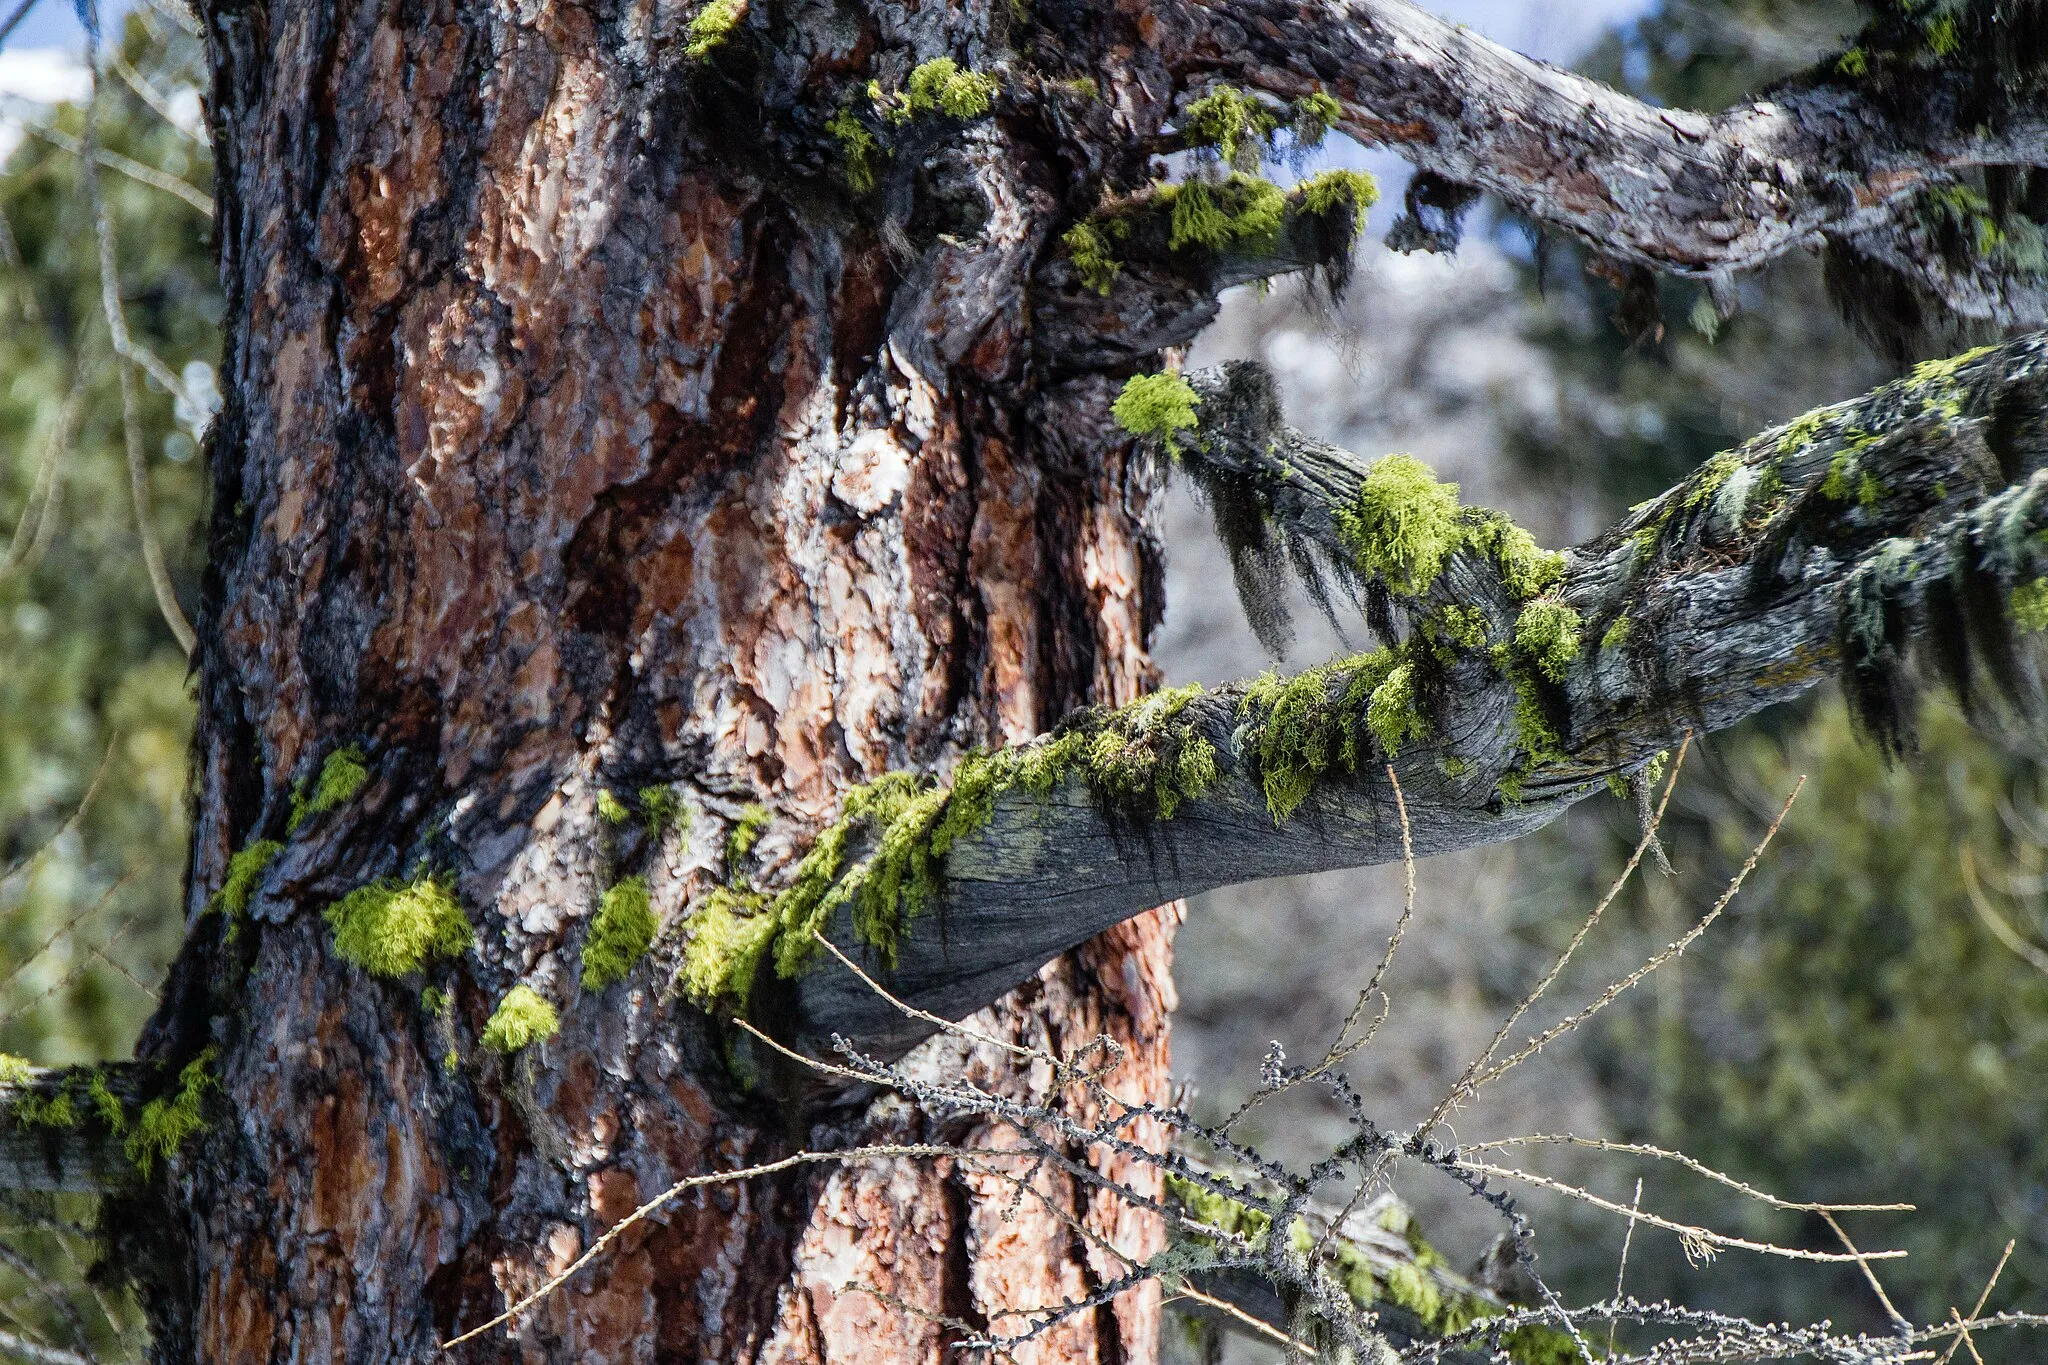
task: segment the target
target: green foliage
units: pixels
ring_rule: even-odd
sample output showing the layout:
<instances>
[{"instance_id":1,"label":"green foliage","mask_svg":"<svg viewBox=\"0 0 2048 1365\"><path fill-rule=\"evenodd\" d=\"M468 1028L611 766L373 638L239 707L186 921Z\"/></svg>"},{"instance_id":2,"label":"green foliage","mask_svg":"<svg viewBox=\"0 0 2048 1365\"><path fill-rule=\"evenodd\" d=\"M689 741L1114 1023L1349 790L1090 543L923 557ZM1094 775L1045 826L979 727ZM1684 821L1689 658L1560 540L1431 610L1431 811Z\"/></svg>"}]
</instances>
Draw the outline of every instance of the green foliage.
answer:
<instances>
[{"instance_id":1,"label":"green foliage","mask_svg":"<svg viewBox=\"0 0 2048 1365\"><path fill-rule=\"evenodd\" d=\"M268 866L283 849L282 843L270 840L258 840L231 856L227 875L221 887L208 902L208 912L225 914L231 920L239 919L246 911L255 888Z\"/></svg>"},{"instance_id":2,"label":"green foliage","mask_svg":"<svg viewBox=\"0 0 2048 1365\"><path fill-rule=\"evenodd\" d=\"M1517 618L1515 630L1515 646L1550 682L1563 683L1569 666L1581 653L1580 631L1582 622L1578 612L1560 601L1540 599L1526 604Z\"/></svg>"},{"instance_id":3,"label":"green foliage","mask_svg":"<svg viewBox=\"0 0 2048 1365\"><path fill-rule=\"evenodd\" d=\"M747 0L708 0L705 6L691 21L688 28L689 40L685 48L686 55L693 60L702 60L726 41L748 11Z\"/></svg>"},{"instance_id":4,"label":"green foliage","mask_svg":"<svg viewBox=\"0 0 2048 1365\"><path fill-rule=\"evenodd\" d=\"M351 745L329 754L308 794L303 783L294 791L288 829L294 831L308 818L330 812L353 801L367 784L369 777L365 755L359 747Z\"/></svg>"},{"instance_id":5,"label":"green foliage","mask_svg":"<svg viewBox=\"0 0 2048 1365\"><path fill-rule=\"evenodd\" d=\"M531 987L522 983L513 987L500 1001L487 1022L481 1037L482 1046L504 1055L515 1053L534 1043L554 1036L559 1030L559 1016L554 1006Z\"/></svg>"},{"instance_id":6,"label":"green foliage","mask_svg":"<svg viewBox=\"0 0 2048 1365\"><path fill-rule=\"evenodd\" d=\"M995 79L987 74L961 69L951 57L939 57L921 64L912 71L906 86L908 109L914 113L936 111L955 118L970 119L986 115L999 88Z\"/></svg>"},{"instance_id":7,"label":"green foliage","mask_svg":"<svg viewBox=\"0 0 2048 1365\"><path fill-rule=\"evenodd\" d=\"M1372 463L1351 506L1336 511L1337 527L1360 570L1380 578L1393 593L1412 597L1426 592L1451 554L1464 542L1465 530L1459 518L1458 485L1439 482L1430 467L1409 454L1388 454Z\"/></svg>"},{"instance_id":8,"label":"green foliage","mask_svg":"<svg viewBox=\"0 0 2048 1365\"><path fill-rule=\"evenodd\" d=\"M1137 436L1158 438L1169 455L1178 455L1177 437L1180 432L1194 428L1198 423L1196 412L1199 400L1191 386L1178 373L1135 374L1125 382L1111 409L1112 418L1122 430Z\"/></svg>"},{"instance_id":9,"label":"green foliage","mask_svg":"<svg viewBox=\"0 0 2048 1365\"><path fill-rule=\"evenodd\" d=\"M169 1161L188 1139L206 1128L203 1110L206 1096L219 1089L219 1081L210 1073L218 1049L210 1045L181 1070L176 1093L152 1099L142 1108L124 1142L124 1154L146 1180L151 1176L157 1163Z\"/></svg>"},{"instance_id":10,"label":"green foliage","mask_svg":"<svg viewBox=\"0 0 2048 1365\"><path fill-rule=\"evenodd\" d=\"M386 879L358 888L327 908L324 916L334 935L334 949L340 957L376 977L397 978L416 972L432 959L458 957L475 941L473 929L448 887L434 876L422 875L407 884Z\"/></svg>"},{"instance_id":11,"label":"green foliage","mask_svg":"<svg viewBox=\"0 0 2048 1365\"><path fill-rule=\"evenodd\" d=\"M605 891L582 950L582 986L595 991L624 978L652 946L658 927L645 877L632 876Z\"/></svg>"}]
</instances>

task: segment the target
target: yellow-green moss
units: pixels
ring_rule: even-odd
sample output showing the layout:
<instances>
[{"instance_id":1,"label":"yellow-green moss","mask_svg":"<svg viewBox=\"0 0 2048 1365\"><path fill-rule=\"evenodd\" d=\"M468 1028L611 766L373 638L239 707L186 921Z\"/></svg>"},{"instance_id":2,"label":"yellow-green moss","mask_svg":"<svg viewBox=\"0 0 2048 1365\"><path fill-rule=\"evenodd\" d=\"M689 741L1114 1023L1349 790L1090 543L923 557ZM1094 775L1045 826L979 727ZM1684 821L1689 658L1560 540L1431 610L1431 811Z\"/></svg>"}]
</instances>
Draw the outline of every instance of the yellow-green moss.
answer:
<instances>
[{"instance_id":1,"label":"yellow-green moss","mask_svg":"<svg viewBox=\"0 0 2048 1365\"><path fill-rule=\"evenodd\" d=\"M1177 251L1192 247L1213 252L1231 248L1258 250L1273 245L1284 222L1288 203L1286 194L1269 180L1234 171L1222 181L1190 180L1177 185L1162 185L1156 188L1154 202L1170 211L1168 248Z\"/></svg>"},{"instance_id":2,"label":"yellow-green moss","mask_svg":"<svg viewBox=\"0 0 2048 1365\"><path fill-rule=\"evenodd\" d=\"M86 1074L86 1096L103 1125L112 1133L118 1136L127 1132L128 1122L121 1100L113 1094L104 1071L98 1067L91 1067Z\"/></svg>"},{"instance_id":3,"label":"yellow-green moss","mask_svg":"<svg viewBox=\"0 0 2048 1365\"><path fill-rule=\"evenodd\" d=\"M858 193L864 193L872 189L875 183L874 160L878 147L876 138L850 109L842 109L825 123L825 128L838 142L845 165L845 175L848 186Z\"/></svg>"},{"instance_id":4,"label":"yellow-green moss","mask_svg":"<svg viewBox=\"0 0 2048 1365\"><path fill-rule=\"evenodd\" d=\"M626 977L652 945L658 926L645 877L633 876L618 883L604 893L582 950L582 986L595 991Z\"/></svg>"},{"instance_id":5,"label":"yellow-green moss","mask_svg":"<svg viewBox=\"0 0 2048 1365\"><path fill-rule=\"evenodd\" d=\"M651 838L658 839L679 821L685 809L682 799L669 787L656 784L642 787L637 795L644 827Z\"/></svg>"},{"instance_id":6,"label":"yellow-green moss","mask_svg":"<svg viewBox=\"0 0 2048 1365\"><path fill-rule=\"evenodd\" d=\"M1430 467L1409 454L1388 454L1371 463L1351 506L1339 508L1335 515L1338 531L1360 569L1381 579L1390 591L1405 597L1426 592L1449 557L1466 538L1460 518L1457 485L1440 482Z\"/></svg>"},{"instance_id":7,"label":"yellow-green moss","mask_svg":"<svg viewBox=\"0 0 2048 1365\"><path fill-rule=\"evenodd\" d=\"M1952 55L1961 47L1956 19L1951 15L1938 15L1926 22L1923 29L1929 49L1936 57L1947 57Z\"/></svg>"},{"instance_id":8,"label":"yellow-green moss","mask_svg":"<svg viewBox=\"0 0 2048 1365\"><path fill-rule=\"evenodd\" d=\"M911 73L906 88L909 109L913 112L937 111L952 117L967 119L979 117L988 112L998 88L995 78L986 74L962 69L951 57L940 57L920 64Z\"/></svg>"},{"instance_id":9,"label":"yellow-green moss","mask_svg":"<svg viewBox=\"0 0 2048 1365\"><path fill-rule=\"evenodd\" d=\"M1213 147L1225 162L1251 169L1259 163L1264 141L1279 127L1279 118L1260 101L1228 85L1218 85L1186 107L1179 120L1189 146Z\"/></svg>"},{"instance_id":10,"label":"yellow-green moss","mask_svg":"<svg viewBox=\"0 0 2048 1365\"><path fill-rule=\"evenodd\" d=\"M369 776L364 752L358 747L351 745L329 754L308 794L303 783L294 791L288 828L295 831L305 819L334 810L354 800L368 782Z\"/></svg>"},{"instance_id":11,"label":"yellow-green moss","mask_svg":"<svg viewBox=\"0 0 2048 1365\"><path fill-rule=\"evenodd\" d=\"M1198 422L1196 411L1199 400L1192 387L1178 373L1135 374L1125 382L1111 409L1111 416L1121 429L1136 436L1158 438L1169 455L1178 455L1177 434L1195 427Z\"/></svg>"},{"instance_id":12,"label":"yellow-green moss","mask_svg":"<svg viewBox=\"0 0 2048 1365\"><path fill-rule=\"evenodd\" d=\"M206 1096L219 1087L210 1070L218 1050L210 1045L181 1070L175 1093L153 1099L142 1108L124 1142L124 1154L146 1180L152 1174L157 1163L171 1159L187 1139L206 1128L203 1110Z\"/></svg>"},{"instance_id":13,"label":"yellow-green moss","mask_svg":"<svg viewBox=\"0 0 2048 1365\"><path fill-rule=\"evenodd\" d=\"M1580 633L1582 622L1578 612L1564 603L1550 599L1540 599L1526 604L1517 618L1515 633L1516 647L1552 682L1563 683L1569 666L1581 653Z\"/></svg>"},{"instance_id":14,"label":"yellow-green moss","mask_svg":"<svg viewBox=\"0 0 2048 1365\"><path fill-rule=\"evenodd\" d=\"M1304 802L1322 775L1336 768L1355 773L1362 758L1361 732L1377 734L1382 729L1400 739L1427 733L1427 724L1414 709L1412 674L1402 678L1382 703L1378 726L1372 725L1371 708L1380 689L1404 666L1399 652L1386 648L1313 668L1288 679L1270 671L1249 684L1239 710L1250 723L1243 743L1257 760L1262 788L1276 825L1283 822Z\"/></svg>"},{"instance_id":15,"label":"yellow-green moss","mask_svg":"<svg viewBox=\"0 0 2048 1365\"><path fill-rule=\"evenodd\" d=\"M432 876L421 876L408 883L385 879L360 887L326 909L324 916L333 932L336 954L374 976L399 978L419 970L431 959L456 957L468 950L474 939L473 929L447 886Z\"/></svg>"},{"instance_id":16,"label":"yellow-green moss","mask_svg":"<svg viewBox=\"0 0 2048 1365\"><path fill-rule=\"evenodd\" d=\"M596 806L598 817L603 823L613 826L624 825L630 818L630 810L615 794L608 790L601 790L598 796Z\"/></svg>"},{"instance_id":17,"label":"yellow-green moss","mask_svg":"<svg viewBox=\"0 0 2048 1365\"><path fill-rule=\"evenodd\" d=\"M753 803L743 808L737 821L728 835L725 849L728 872L734 875L750 854L772 821L772 812L764 805Z\"/></svg>"},{"instance_id":18,"label":"yellow-green moss","mask_svg":"<svg viewBox=\"0 0 2048 1365\"><path fill-rule=\"evenodd\" d=\"M1853 46L1841 54L1836 60L1835 69L1839 74L1852 78L1860 78L1868 73L1868 59L1865 50L1860 46Z\"/></svg>"},{"instance_id":19,"label":"yellow-green moss","mask_svg":"<svg viewBox=\"0 0 2048 1365\"><path fill-rule=\"evenodd\" d=\"M2008 605L2015 624L2024 632L2032 633L2048 631L2048 578L2037 578L2014 587L2008 597Z\"/></svg>"},{"instance_id":20,"label":"yellow-green moss","mask_svg":"<svg viewBox=\"0 0 2048 1365\"><path fill-rule=\"evenodd\" d=\"M448 1013L452 1005L452 999L448 992L438 987L430 985L422 990L420 1000L421 1010L430 1017L440 1017Z\"/></svg>"},{"instance_id":21,"label":"yellow-green moss","mask_svg":"<svg viewBox=\"0 0 2048 1365\"><path fill-rule=\"evenodd\" d=\"M1465 513L1467 543L1486 556L1494 566L1509 594L1517 601L1526 601L1546 593L1563 580L1566 563L1563 553L1541 548L1531 534L1500 513L1483 509L1470 509Z\"/></svg>"},{"instance_id":22,"label":"yellow-green moss","mask_svg":"<svg viewBox=\"0 0 2048 1365\"><path fill-rule=\"evenodd\" d=\"M1344 204L1361 216L1378 201L1378 189L1375 179L1369 173L1345 169L1331 169L1313 176L1298 186L1302 204L1309 213L1322 215Z\"/></svg>"},{"instance_id":23,"label":"yellow-green moss","mask_svg":"<svg viewBox=\"0 0 2048 1365\"><path fill-rule=\"evenodd\" d=\"M1317 147L1323 142L1328 132L1342 118L1342 107L1336 99L1325 92L1317 91L1294 101L1291 107L1291 124L1297 145L1305 150Z\"/></svg>"},{"instance_id":24,"label":"yellow-green moss","mask_svg":"<svg viewBox=\"0 0 2048 1365\"><path fill-rule=\"evenodd\" d=\"M513 987L498 1004L480 1036L483 1046L501 1054L515 1053L532 1044L553 1036L559 1031L559 1016L554 1006L531 987L522 983Z\"/></svg>"},{"instance_id":25,"label":"yellow-green moss","mask_svg":"<svg viewBox=\"0 0 2048 1365\"><path fill-rule=\"evenodd\" d=\"M692 59L701 61L726 40L747 12L747 0L710 0L691 21L688 28L689 39L684 52Z\"/></svg>"},{"instance_id":26,"label":"yellow-green moss","mask_svg":"<svg viewBox=\"0 0 2048 1365\"><path fill-rule=\"evenodd\" d=\"M1111 240L1111 234L1126 235L1129 227L1121 218L1109 218L1099 225L1092 220L1075 225L1062 236L1062 243L1084 286L1105 297L1110 294L1122 267Z\"/></svg>"},{"instance_id":27,"label":"yellow-green moss","mask_svg":"<svg viewBox=\"0 0 2048 1365\"><path fill-rule=\"evenodd\" d=\"M1600 644L1603 651L1623 648L1627 643L1632 633L1633 625L1629 616L1625 612L1612 621L1603 633Z\"/></svg>"},{"instance_id":28,"label":"yellow-green moss","mask_svg":"<svg viewBox=\"0 0 2048 1365\"><path fill-rule=\"evenodd\" d=\"M281 842L259 839L231 856L227 874L221 887L208 902L207 913L221 913L234 922L246 912L255 888L268 866L283 849ZM231 923L230 934L235 931Z\"/></svg>"}]
</instances>

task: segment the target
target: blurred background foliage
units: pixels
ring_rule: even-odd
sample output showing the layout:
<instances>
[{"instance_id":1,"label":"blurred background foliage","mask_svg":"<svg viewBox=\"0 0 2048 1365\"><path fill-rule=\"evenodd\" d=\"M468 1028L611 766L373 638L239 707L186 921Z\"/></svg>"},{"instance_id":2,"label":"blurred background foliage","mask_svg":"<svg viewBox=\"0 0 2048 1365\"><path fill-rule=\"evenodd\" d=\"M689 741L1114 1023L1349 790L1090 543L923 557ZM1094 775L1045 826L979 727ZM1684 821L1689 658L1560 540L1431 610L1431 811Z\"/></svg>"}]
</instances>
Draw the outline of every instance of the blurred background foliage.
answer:
<instances>
[{"instance_id":1,"label":"blurred background foliage","mask_svg":"<svg viewBox=\"0 0 2048 1365\"><path fill-rule=\"evenodd\" d=\"M1913 1201L1914 1215L1861 1215L1848 1227L1861 1244L1909 1248L1882 1276L1899 1308L1923 1321L1971 1304L2008 1238L2019 1244L1992 1303L2040 1304L2048 1285L2048 973L2048 852L2041 735L1979 733L1938 704L1926 718L1920 754L1888 771L1825 695L1702 742L1686 766L1665 834L1680 878L1639 877L1557 991L1578 1002L1676 936L1708 907L1801 772L1813 777L1776 844L1725 920L1680 961L1457 1120L1461 1139L1561 1130L1672 1146L1792 1199ZM0 763L0 1049L49 1064L126 1054L180 937L191 695L185 660L144 571L89 203L79 180L86 110L79 102L0 107ZM1883 381L1890 365L1840 321L1811 259L1738 282L1728 313L1690 283L1661 283L1662 335L1630 341L1611 321L1622 299L1575 249L1500 218L1476 221L1457 259L1394 256L1368 243L1350 299L1331 310L1288 286L1233 295L1195 361L1254 354L1276 365L1298 421L1362 451L1411 447L1557 544L1580 538L1753 431ZM205 215L137 166L206 194L211 170L199 114L203 58L184 15L148 7L128 15L98 78L96 132L128 326L180 385L143 384L139 412L152 518L177 598L192 611L203 557L204 459L220 307ZM1420 921L1393 983L1399 1020L1359 1065L1360 1087L1390 1119L1419 1117L1573 932L1638 837L1632 808L1595 800L1539 838L1425 865ZM1332 1035L1398 906L1399 870L1383 869L1217 892L1197 905L1182 938L1177 1056L1213 1117L1249 1088L1268 1038L1306 1054ZM1839 47L1859 15L1841 0L1672 0L1598 44L1579 65L1658 102L1716 109ZM1882 1312L1857 1273L1731 1256L1695 1266L1673 1237L1634 1237L1627 1288L1766 1316L1883 1328ZM1231 604L1216 602L1222 555L1183 489L1173 509L1170 613L1158 654L1171 679L1237 677L1267 662ZM1832 1248L1835 1234L1812 1216L1767 1211L1660 1166L1532 1148L1526 1162L1626 1201L1643 1175L1645 1207L1733 1231ZM1534 1196L1545 1271L1575 1300L1612 1292L1620 1221ZM61 1286L55 1298L0 1270L0 1308L23 1333L63 1337L57 1298L85 1293L60 1237L30 1258ZM1272 1105L1248 1129L1279 1156L1320 1156L1341 1119ZM1476 1257L1492 1229L1443 1192L1406 1190L1454 1258ZM1312 662L1344 643L1306 622L1291 661ZM1986 1360L2024 1360L2027 1343L1985 1343ZM115 1329L87 1325L104 1355Z\"/></svg>"}]
</instances>

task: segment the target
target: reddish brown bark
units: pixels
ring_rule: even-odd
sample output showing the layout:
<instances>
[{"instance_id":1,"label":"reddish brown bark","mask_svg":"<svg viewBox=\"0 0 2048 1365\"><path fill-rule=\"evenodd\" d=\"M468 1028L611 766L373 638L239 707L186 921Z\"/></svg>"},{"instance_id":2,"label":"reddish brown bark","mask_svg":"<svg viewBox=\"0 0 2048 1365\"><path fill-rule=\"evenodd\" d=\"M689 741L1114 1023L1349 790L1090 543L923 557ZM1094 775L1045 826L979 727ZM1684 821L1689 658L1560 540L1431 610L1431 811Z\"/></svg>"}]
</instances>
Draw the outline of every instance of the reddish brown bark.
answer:
<instances>
[{"instance_id":1,"label":"reddish brown bark","mask_svg":"<svg viewBox=\"0 0 2048 1365\"><path fill-rule=\"evenodd\" d=\"M1144 638L1160 612L1151 469L1106 427L1107 378L1056 369L1033 345L1031 278L1059 212L1085 212L1098 165L1162 118L1142 20L1075 7L1041 18L1039 56L1095 75L1104 96L1078 111L1016 95L998 120L936 120L867 197L849 193L820 124L854 75L900 83L914 62L943 54L980 69L1002 54L1009 6L755 14L706 62L684 56L693 8L440 0L401 6L277 4L211 9L228 338L204 642L193 909L251 839L288 839L235 943L200 919L143 1053L177 1062L217 1044L222 1116L125 1223L166 1360L411 1360L505 1307L672 1179L816 1145L918 1135L987 1145L991 1133L944 1131L895 1104L801 1114L731 1073L720 1026L663 988L689 903L723 873L723 836L749 801L777 814L752 874L770 884L848 785L900 767L943 771L970 746L1025 738L1077 704L1127 702L1153 683ZM1013 1218L984 1178L927 1162L812 1171L703 1191L644 1224L515 1329L463 1348L473 1360L935 1361L952 1330L919 1312L982 1323L1079 1293L1117 1273L1053 1208L1142 1260L1161 1244L1158 1225L1047 1172ZM1173 913L1139 918L1045 969L985 1021L1010 1037L1068 1047L1107 1031L1131 1054L1112 1087L1130 1100L1164 1098ZM336 958L320 911L355 885L426 866L448 873L479 936L474 953L419 980L377 981ZM607 882L644 871L667 937L628 982L594 993L577 984L579 942ZM1156 1287L1074 1320L1025 1355L1140 1365L1154 1354ZM475 1043L497 999L523 981L561 1008L560 1036L506 1060ZM373 777L357 801L286 833L292 789L344 744L363 746ZM597 795L672 783L694 814L662 840L606 832ZM959 1060L995 1088L1030 1082L995 1053ZM428 979L454 994L447 1023L421 1008Z\"/></svg>"}]
</instances>

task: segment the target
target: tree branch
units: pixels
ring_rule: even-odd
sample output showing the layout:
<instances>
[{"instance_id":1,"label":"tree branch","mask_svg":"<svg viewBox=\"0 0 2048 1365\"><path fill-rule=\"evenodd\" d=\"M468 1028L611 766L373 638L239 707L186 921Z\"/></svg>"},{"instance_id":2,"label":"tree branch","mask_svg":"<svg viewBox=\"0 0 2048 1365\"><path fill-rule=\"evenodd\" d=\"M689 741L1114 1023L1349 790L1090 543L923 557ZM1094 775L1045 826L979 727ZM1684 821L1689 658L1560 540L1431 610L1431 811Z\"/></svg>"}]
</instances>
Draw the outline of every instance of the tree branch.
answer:
<instances>
[{"instance_id":1,"label":"tree branch","mask_svg":"<svg viewBox=\"0 0 2048 1365\"><path fill-rule=\"evenodd\" d=\"M1909 745L1917 649L1979 709L1994 695L2024 703L2040 693L2014 629L2048 626L2048 338L2037 336L1918 369L1913 376L1758 436L1564 557L1548 557L1496 514L1453 508L1454 490L1405 487L1402 515L1433 505L1444 516L1441 562L1423 579L1424 537L1373 530L1374 507L1406 456L1371 463L1279 424L1269 378L1248 364L1193 377L1201 425L1179 438L1188 469L1249 503L1275 535L1307 542L1365 602L1389 646L1285 680L1273 676L1195 696L1183 689L1114 713L1079 715L1050 737L962 766L951 795L936 790L874 816L851 816L814 850L809 901L801 887L728 922L749 943L819 925L903 1001L953 1019L987 1005L1059 953L1150 906L1227 884L1400 859L1401 833L1389 771L1399 774L1420 857L1513 838L1538 828L1615 776L1631 776L1688 730L1718 730L1840 672L1859 713L1889 747ZM760 966L751 1016L814 1050L845 1034L872 1052L902 1052L930 1031L829 960L783 978ZM699 921L686 967L701 996L721 940Z\"/></svg>"},{"instance_id":2,"label":"tree branch","mask_svg":"<svg viewBox=\"0 0 2048 1365\"><path fill-rule=\"evenodd\" d=\"M79 1068L25 1068L16 1077L0 1081L0 1190L102 1194L134 1185L137 1172L125 1153L122 1137L111 1129L96 1111ZM142 1098L140 1076L131 1064L108 1064L99 1068L106 1090L125 1112L139 1109Z\"/></svg>"},{"instance_id":3,"label":"tree branch","mask_svg":"<svg viewBox=\"0 0 2048 1365\"><path fill-rule=\"evenodd\" d=\"M1322 89L1341 103L1343 131L1368 144L1385 144L1437 176L1491 192L1547 227L1570 234L1604 256L1674 274L1711 279L1756 268L1789 251L1836 242L1897 269L1959 314L2023 327L2048 322L2048 295L2038 264L2016 270L1984 241L1941 242L1928 229L1930 191L1955 199L1957 168L2048 164L2048 117L2029 93L2039 82L2012 79L2014 57L1998 43L1992 5L1975 5L1939 57L1913 34L1869 36L1853 60L1823 65L1716 114L1656 108L1598 83L1525 57L1401 0L1190 0L1197 31L1176 64L1182 76L1214 76L1292 100ZM1896 37L1896 52L1875 44Z\"/></svg>"}]
</instances>

